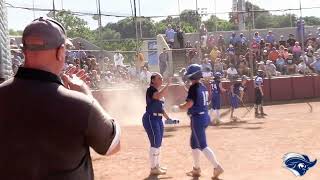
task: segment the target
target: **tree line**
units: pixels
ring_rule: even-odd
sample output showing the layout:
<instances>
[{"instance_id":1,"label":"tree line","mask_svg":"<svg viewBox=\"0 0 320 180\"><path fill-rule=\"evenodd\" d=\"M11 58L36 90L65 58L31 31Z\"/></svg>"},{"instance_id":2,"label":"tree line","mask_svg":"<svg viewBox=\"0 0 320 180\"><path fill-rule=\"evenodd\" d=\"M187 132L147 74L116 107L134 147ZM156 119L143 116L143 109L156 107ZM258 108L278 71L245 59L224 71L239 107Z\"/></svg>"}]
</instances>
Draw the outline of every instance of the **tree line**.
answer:
<instances>
[{"instance_id":1,"label":"tree line","mask_svg":"<svg viewBox=\"0 0 320 180\"><path fill-rule=\"evenodd\" d=\"M111 22L100 28L93 30L90 29L86 21L77 16L73 15L71 11L64 10L57 13L54 18L64 25L70 38L79 37L83 38L101 47L106 50L135 50L136 46L136 25L133 17L129 17L122 19L117 22ZM157 22L149 18L139 18L139 22L141 20L142 37L138 38L155 38L157 34L163 34L165 31L168 24L172 24L173 27L178 26L186 33L190 33L197 32L200 24L204 23L209 32L220 31L230 31L237 30L238 27L236 18L231 12L229 15L229 20L221 19L214 15L211 15L207 20L202 21L201 15L194 10L185 10L177 17L173 17L169 16L162 20ZM253 13L247 13L245 20L247 27L252 27L254 22L255 29L276 28L295 26L298 17L294 14L274 15L253 4L246 2L246 7L256 10L263 10ZM313 16L303 17L306 25L320 25L320 18ZM10 35L21 35L23 31L17 31L10 29L9 32ZM140 36L140 27L138 24L138 36Z\"/></svg>"}]
</instances>

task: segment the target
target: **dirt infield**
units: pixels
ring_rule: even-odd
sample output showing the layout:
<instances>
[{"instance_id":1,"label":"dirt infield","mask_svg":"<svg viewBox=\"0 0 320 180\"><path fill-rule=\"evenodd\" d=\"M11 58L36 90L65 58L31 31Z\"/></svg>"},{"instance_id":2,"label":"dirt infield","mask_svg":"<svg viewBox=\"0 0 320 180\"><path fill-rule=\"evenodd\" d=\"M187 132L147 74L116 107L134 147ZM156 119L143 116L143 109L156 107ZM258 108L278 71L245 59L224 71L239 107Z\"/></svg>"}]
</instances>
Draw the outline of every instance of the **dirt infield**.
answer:
<instances>
[{"instance_id":1,"label":"dirt infield","mask_svg":"<svg viewBox=\"0 0 320 180\"><path fill-rule=\"evenodd\" d=\"M214 150L219 160L225 169L225 173L220 178L224 180L289 180L297 179L292 173L283 167L282 162L282 158L285 153L291 152L295 152L307 154L311 160L320 159L320 102L314 102L310 103L305 103L281 105L267 106L264 110L270 115L264 119L253 119L253 112L250 113L238 123L232 123L226 122L218 127L208 127L207 132L208 145ZM190 129L188 125L189 120L185 113L172 114L172 117L177 117L183 122L179 125L174 127L167 127L163 144L161 158L162 164L168 168L168 172L166 176L152 177L148 177L149 171L148 151L149 145L146 134L142 128L141 121L138 115L131 120L125 119L121 121L123 133L122 138L122 149L120 153L111 157L100 156L92 152L96 179L101 180L128 180L151 179L194 179L185 175L192 167L192 162L191 151L189 145ZM315 180L320 179L320 161L315 166L308 171L306 175L298 179L309 180ZM199 179L209 179L212 175L212 168L203 155L201 157L201 167L204 174ZM239 118L245 113L245 109L241 108L235 113ZM224 121L228 121L229 116L225 116Z\"/></svg>"}]
</instances>

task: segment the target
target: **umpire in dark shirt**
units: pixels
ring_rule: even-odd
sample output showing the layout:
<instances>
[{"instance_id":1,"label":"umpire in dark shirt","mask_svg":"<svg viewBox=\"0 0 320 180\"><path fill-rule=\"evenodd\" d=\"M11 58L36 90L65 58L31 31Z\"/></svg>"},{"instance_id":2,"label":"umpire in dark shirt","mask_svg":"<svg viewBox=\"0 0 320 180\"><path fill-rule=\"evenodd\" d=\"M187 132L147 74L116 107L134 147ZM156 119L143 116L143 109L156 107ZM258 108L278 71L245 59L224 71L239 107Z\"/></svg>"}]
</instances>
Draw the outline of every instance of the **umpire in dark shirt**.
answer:
<instances>
[{"instance_id":1,"label":"umpire in dark shirt","mask_svg":"<svg viewBox=\"0 0 320 180\"><path fill-rule=\"evenodd\" d=\"M41 18L35 20L25 28L22 39L24 47L25 65L19 69L15 77L6 81L0 85L0 140L1 144L0 153L0 180L89 180L94 179L89 147L102 155L116 153L120 148L120 127L110 117L93 97L89 89L83 80L87 77L83 71L75 72L74 68L62 75L65 59L65 47L68 43L63 26L54 20ZM62 77L63 81L58 77Z\"/></svg>"}]
</instances>

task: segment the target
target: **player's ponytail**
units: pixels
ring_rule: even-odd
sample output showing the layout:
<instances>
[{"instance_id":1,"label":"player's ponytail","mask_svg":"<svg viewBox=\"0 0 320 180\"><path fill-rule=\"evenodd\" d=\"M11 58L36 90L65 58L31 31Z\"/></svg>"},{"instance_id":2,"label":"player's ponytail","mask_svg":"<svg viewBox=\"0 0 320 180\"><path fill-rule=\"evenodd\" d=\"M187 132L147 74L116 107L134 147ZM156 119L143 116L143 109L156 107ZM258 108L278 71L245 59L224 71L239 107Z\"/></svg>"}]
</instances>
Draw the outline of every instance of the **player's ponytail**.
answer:
<instances>
[{"instance_id":1,"label":"player's ponytail","mask_svg":"<svg viewBox=\"0 0 320 180\"><path fill-rule=\"evenodd\" d=\"M155 84L153 84L153 81L156 77L157 76L163 77L161 76L162 75L156 72L154 73L152 73L150 80L150 86Z\"/></svg>"},{"instance_id":2,"label":"player's ponytail","mask_svg":"<svg viewBox=\"0 0 320 180\"><path fill-rule=\"evenodd\" d=\"M153 85L153 81L157 75L158 74L153 73L151 76L150 81L150 86Z\"/></svg>"}]
</instances>

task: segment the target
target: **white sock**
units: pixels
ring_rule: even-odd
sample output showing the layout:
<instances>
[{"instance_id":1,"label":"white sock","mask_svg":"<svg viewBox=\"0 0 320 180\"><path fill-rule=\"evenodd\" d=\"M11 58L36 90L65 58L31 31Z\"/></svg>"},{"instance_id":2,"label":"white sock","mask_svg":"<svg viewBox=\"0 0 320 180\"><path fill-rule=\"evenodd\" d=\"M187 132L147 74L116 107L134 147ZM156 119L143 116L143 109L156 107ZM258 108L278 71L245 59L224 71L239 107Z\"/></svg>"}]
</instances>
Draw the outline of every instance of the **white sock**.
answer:
<instances>
[{"instance_id":1,"label":"white sock","mask_svg":"<svg viewBox=\"0 0 320 180\"><path fill-rule=\"evenodd\" d=\"M218 108L216 111L217 118L220 120L220 113Z\"/></svg>"},{"instance_id":2,"label":"white sock","mask_svg":"<svg viewBox=\"0 0 320 180\"><path fill-rule=\"evenodd\" d=\"M213 115L213 111L215 110L211 109L209 110L210 116L211 118Z\"/></svg>"},{"instance_id":3,"label":"white sock","mask_svg":"<svg viewBox=\"0 0 320 180\"><path fill-rule=\"evenodd\" d=\"M155 168L157 165L158 155L157 148L155 148L151 147L150 150L149 154L150 158L150 164L151 168Z\"/></svg>"},{"instance_id":4,"label":"white sock","mask_svg":"<svg viewBox=\"0 0 320 180\"><path fill-rule=\"evenodd\" d=\"M192 149L193 164L193 167L196 168L200 168L200 155L201 151L198 149Z\"/></svg>"},{"instance_id":5,"label":"white sock","mask_svg":"<svg viewBox=\"0 0 320 180\"><path fill-rule=\"evenodd\" d=\"M202 150L202 151L211 164L215 167L214 168L218 167L219 163L217 160L215 155L213 151L208 147L206 147L206 148Z\"/></svg>"},{"instance_id":6,"label":"white sock","mask_svg":"<svg viewBox=\"0 0 320 180\"><path fill-rule=\"evenodd\" d=\"M160 148L156 148L157 150L156 149L157 154L156 159L156 166L159 166L160 168Z\"/></svg>"}]
</instances>

